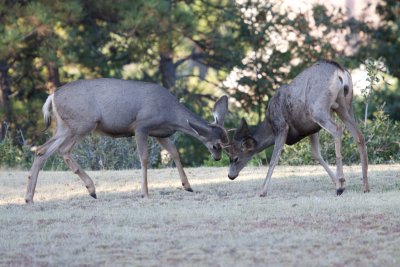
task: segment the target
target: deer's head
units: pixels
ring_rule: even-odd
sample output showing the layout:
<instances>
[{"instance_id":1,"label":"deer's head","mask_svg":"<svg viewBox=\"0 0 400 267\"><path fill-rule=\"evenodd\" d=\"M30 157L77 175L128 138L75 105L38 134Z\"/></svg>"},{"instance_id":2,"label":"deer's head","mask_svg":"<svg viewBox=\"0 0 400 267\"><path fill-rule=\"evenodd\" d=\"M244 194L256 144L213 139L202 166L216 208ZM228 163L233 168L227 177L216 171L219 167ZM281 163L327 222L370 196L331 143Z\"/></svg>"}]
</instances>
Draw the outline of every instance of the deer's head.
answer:
<instances>
[{"instance_id":1,"label":"deer's head","mask_svg":"<svg viewBox=\"0 0 400 267\"><path fill-rule=\"evenodd\" d=\"M248 162L256 152L257 142L251 134L246 121L242 118L241 122L239 127L235 130L234 135L228 146L223 149L228 153L230 161L228 177L233 180L238 176L240 171L245 167Z\"/></svg>"},{"instance_id":2,"label":"deer's head","mask_svg":"<svg viewBox=\"0 0 400 267\"><path fill-rule=\"evenodd\" d=\"M201 125L193 122L189 122L190 127L197 133L198 137L208 149L212 155L213 159L217 161L221 159L222 148L229 143L229 140L227 132L223 127L225 115L228 113L228 100L227 96L222 96L215 104L213 110L214 122L207 125Z\"/></svg>"}]
</instances>

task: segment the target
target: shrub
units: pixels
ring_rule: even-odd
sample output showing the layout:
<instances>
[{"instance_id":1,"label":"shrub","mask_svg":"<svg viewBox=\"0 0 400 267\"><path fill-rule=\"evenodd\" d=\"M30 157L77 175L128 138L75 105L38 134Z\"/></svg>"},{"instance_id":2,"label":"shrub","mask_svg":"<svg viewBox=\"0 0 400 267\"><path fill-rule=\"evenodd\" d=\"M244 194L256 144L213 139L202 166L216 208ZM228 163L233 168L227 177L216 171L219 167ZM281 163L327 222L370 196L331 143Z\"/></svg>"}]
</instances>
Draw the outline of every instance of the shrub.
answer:
<instances>
[{"instance_id":1,"label":"shrub","mask_svg":"<svg viewBox=\"0 0 400 267\"><path fill-rule=\"evenodd\" d=\"M89 170L112 169L123 169L140 168L140 161L136 149L136 144L132 138L114 138L92 134L88 136L77 145L73 151L73 156L83 168ZM29 169L33 163L34 153L32 147L27 145L20 146L16 144L8 131L0 146L0 166L3 167ZM160 162L160 147L151 137L149 140L149 167L157 167ZM46 162L43 168L45 170L67 170L68 168L61 157L55 153Z\"/></svg>"},{"instance_id":2,"label":"shrub","mask_svg":"<svg viewBox=\"0 0 400 267\"><path fill-rule=\"evenodd\" d=\"M74 157L84 169L96 170L105 169L124 169L141 168L140 161L136 148L136 144L133 138L114 138L92 134L84 139L81 143L77 145L73 152ZM158 165L160 160L160 148L153 138L149 138L149 167L153 167Z\"/></svg>"}]
</instances>

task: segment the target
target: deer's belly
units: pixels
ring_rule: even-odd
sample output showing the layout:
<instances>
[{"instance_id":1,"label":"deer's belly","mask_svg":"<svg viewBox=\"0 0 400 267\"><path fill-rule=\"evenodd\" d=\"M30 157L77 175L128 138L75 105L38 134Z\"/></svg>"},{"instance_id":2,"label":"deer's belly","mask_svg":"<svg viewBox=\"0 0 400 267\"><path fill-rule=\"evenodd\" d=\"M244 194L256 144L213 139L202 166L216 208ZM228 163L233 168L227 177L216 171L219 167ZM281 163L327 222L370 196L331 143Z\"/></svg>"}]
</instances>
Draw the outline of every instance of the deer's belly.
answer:
<instances>
[{"instance_id":1,"label":"deer's belly","mask_svg":"<svg viewBox=\"0 0 400 267\"><path fill-rule=\"evenodd\" d=\"M286 144L291 145L292 145L300 141L304 138L313 134L319 131L321 128L318 124L314 123L313 123L309 125L303 125L300 127L290 127L286 141Z\"/></svg>"},{"instance_id":2,"label":"deer's belly","mask_svg":"<svg viewBox=\"0 0 400 267\"><path fill-rule=\"evenodd\" d=\"M124 137L135 136L134 129L133 129L129 127L124 127L116 128L118 127L110 128L102 127L98 127L97 126L96 131L109 136L116 137ZM156 128L158 129L153 129L148 132L149 136L154 137L161 138L165 138L169 137L175 133L176 131L172 129L166 128Z\"/></svg>"},{"instance_id":3,"label":"deer's belly","mask_svg":"<svg viewBox=\"0 0 400 267\"><path fill-rule=\"evenodd\" d=\"M149 136L160 138L165 138L169 137L175 133L175 130L167 128L162 128L160 129L156 129L152 130L149 132Z\"/></svg>"}]
</instances>

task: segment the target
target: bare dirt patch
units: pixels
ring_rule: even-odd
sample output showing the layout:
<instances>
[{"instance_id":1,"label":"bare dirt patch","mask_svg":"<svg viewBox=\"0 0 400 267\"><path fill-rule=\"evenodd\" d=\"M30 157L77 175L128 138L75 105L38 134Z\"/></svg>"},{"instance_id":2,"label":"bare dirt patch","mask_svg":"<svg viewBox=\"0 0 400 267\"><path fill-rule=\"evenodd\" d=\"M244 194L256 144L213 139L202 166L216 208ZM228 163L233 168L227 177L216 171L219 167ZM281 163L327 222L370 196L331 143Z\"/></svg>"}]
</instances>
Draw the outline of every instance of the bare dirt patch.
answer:
<instances>
[{"instance_id":1,"label":"bare dirt patch","mask_svg":"<svg viewBox=\"0 0 400 267\"><path fill-rule=\"evenodd\" d=\"M246 168L234 182L226 178L227 168L187 168L187 174L195 192L191 193L181 189L177 171L173 169L149 170L150 199L140 198L140 170L89 172L97 187L97 200L91 198L79 178L70 172L42 172L39 177L34 206L24 205L24 196L27 183L27 172L4 170L0 172L0 266L92 266L96 265L163 266L330 266L400 266L400 165L370 166L370 176L371 194L362 193L361 169L358 165L344 168L348 187L343 195L338 198L329 178L320 166L293 167L279 166L273 176L270 195L264 198L256 197L266 172L266 167Z\"/></svg>"}]
</instances>

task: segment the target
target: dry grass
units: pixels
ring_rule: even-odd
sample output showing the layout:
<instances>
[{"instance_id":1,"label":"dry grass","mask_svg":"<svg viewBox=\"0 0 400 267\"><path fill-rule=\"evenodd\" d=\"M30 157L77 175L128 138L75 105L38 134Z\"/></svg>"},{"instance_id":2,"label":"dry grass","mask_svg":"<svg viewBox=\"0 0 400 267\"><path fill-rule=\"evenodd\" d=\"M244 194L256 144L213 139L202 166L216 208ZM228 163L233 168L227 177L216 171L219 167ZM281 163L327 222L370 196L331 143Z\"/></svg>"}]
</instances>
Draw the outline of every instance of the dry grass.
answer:
<instances>
[{"instance_id":1,"label":"dry grass","mask_svg":"<svg viewBox=\"0 0 400 267\"><path fill-rule=\"evenodd\" d=\"M178 189L180 183L176 169L149 170L150 199L140 199L139 171L113 171L89 173L97 186L97 201L90 197L79 178L68 172L41 172L33 206L23 204L27 178L27 172L0 171L0 266L90 266L94 265L119 266L282 266L400 266L400 165L370 166L370 181L372 192L368 194L361 193L360 167L346 167L347 189L341 197L335 197L335 190L321 166L295 167L278 167L274 174L269 197L263 198L256 197L267 168L246 168L234 182L226 178L227 168L204 168L186 169L195 194Z\"/></svg>"}]
</instances>

